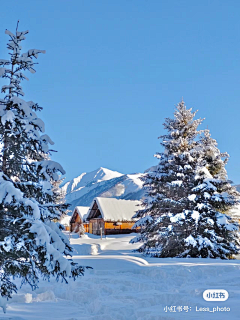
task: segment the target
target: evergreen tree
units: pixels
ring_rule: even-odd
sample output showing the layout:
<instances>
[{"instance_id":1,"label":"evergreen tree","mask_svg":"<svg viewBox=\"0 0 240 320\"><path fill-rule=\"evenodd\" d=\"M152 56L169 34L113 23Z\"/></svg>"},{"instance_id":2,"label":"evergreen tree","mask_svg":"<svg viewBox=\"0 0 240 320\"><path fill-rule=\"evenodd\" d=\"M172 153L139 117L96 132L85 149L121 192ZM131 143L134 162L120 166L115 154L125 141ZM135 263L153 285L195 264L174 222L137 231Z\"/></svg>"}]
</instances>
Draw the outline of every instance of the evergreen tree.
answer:
<instances>
[{"instance_id":1,"label":"evergreen tree","mask_svg":"<svg viewBox=\"0 0 240 320\"><path fill-rule=\"evenodd\" d=\"M9 84L3 86L2 91L6 95L0 101L0 139L1 143L0 164L0 291L1 295L9 298L17 288L10 276L20 277L23 283L29 283L33 289L37 286L39 276L61 278L67 281L68 277L76 277L83 274L84 268L76 264L63 256L71 256L72 249L66 236L61 232L62 228L60 224L54 222L60 218L67 206L59 200L59 194L56 190L60 174L65 173L61 165L56 162L50 160L50 152L49 145L53 144L52 140L44 133L44 123L35 113L41 110L38 104L31 101L25 101L20 97L24 95L21 85L21 81L28 78L22 73L27 70L35 74L33 58L37 58L39 53L46 53L42 50L33 49L21 54L21 43L28 31L20 32L16 29L15 35L6 29L6 33L10 38L7 47L10 51L10 60L0 60L0 76L8 80Z\"/></svg>"},{"instance_id":2,"label":"evergreen tree","mask_svg":"<svg viewBox=\"0 0 240 320\"><path fill-rule=\"evenodd\" d=\"M227 154L221 154L216 145L216 141L211 138L207 130L203 138L197 139L201 132L196 130L202 120L193 120L196 112L192 113L191 109L187 110L183 101L178 105L174 115L174 119L167 118L164 127L169 133L161 137L164 152L155 155L161 160L155 170L145 175L144 180L144 185L148 193L142 204L144 209L137 212L135 216L141 219L134 225L142 227L141 234L131 242L141 241L143 244L138 251L157 257L210 257L215 258L219 257L225 259L238 252L239 245L238 232L238 225L232 221L228 215L224 214L237 203L238 194L227 180L225 168Z\"/></svg>"},{"instance_id":3,"label":"evergreen tree","mask_svg":"<svg viewBox=\"0 0 240 320\"><path fill-rule=\"evenodd\" d=\"M215 139L211 138L210 132L207 128L205 131L204 129L204 133L205 134L200 137L200 144L202 152L201 154L202 156L202 161L201 165L206 166L209 172L214 178L218 179L227 180L227 172L225 168L225 166L227 163L229 159L229 154L225 152L226 153L221 153L217 146L217 143Z\"/></svg>"}]
</instances>

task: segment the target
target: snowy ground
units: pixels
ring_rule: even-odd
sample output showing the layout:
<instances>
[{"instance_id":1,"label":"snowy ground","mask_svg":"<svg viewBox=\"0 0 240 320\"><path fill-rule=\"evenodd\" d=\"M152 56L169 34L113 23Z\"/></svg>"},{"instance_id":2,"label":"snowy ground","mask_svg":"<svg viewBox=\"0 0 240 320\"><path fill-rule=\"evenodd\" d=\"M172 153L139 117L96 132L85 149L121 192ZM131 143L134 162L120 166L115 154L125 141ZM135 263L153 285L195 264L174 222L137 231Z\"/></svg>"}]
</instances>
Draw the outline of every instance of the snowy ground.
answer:
<instances>
[{"instance_id":1,"label":"snowy ground","mask_svg":"<svg viewBox=\"0 0 240 320\"><path fill-rule=\"evenodd\" d=\"M98 236L89 235L80 239L75 237L70 240L75 249L74 260L83 265L93 266L93 270L87 270L85 276L76 281L72 281L67 285L63 283L49 282L41 282L38 289L34 292L26 286L19 290L19 294L14 296L8 305L7 314L0 313L0 320L44 320L48 319L71 320L127 320L202 319L240 319L240 260L227 261L207 259L167 259L147 258L131 251L139 245L132 245L128 242L134 235L109 236L101 240ZM226 289L229 293L229 299L224 302L206 302L201 295L205 289ZM212 312L196 311L196 306L198 310L202 307L207 308L211 311L218 307L222 308L228 307L231 311L220 311ZM170 307L175 306L176 312L171 312L165 307Z\"/></svg>"}]
</instances>

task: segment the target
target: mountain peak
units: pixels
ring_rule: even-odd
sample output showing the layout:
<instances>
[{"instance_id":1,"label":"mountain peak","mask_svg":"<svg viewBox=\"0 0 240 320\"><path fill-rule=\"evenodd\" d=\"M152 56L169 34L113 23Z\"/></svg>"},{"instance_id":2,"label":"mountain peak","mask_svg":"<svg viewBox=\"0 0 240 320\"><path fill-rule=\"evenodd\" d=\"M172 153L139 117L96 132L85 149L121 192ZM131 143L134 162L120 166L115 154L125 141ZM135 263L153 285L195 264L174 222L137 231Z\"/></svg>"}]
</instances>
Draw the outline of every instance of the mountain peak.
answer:
<instances>
[{"instance_id":1,"label":"mountain peak","mask_svg":"<svg viewBox=\"0 0 240 320\"><path fill-rule=\"evenodd\" d=\"M139 200L143 195L143 191L142 187L143 183L140 178L141 178L142 174L134 174L128 175L117 172L103 167L99 167L99 168L93 171L87 173L83 173L65 184L62 189L66 195L66 201L71 204L70 210L73 210L75 206L89 206L94 198L98 196L103 197L119 198L126 199Z\"/></svg>"},{"instance_id":2,"label":"mountain peak","mask_svg":"<svg viewBox=\"0 0 240 320\"><path fill-rule=\"evenodd\" d=\"M93 173L97 172L96 173L94 177L94 179L103 180L110 180L110 179L118 177L123 176L123 174L116 171L111 170L103 167L101 167L96 170L91 173Z\"/></svg>"},{"instance_id":3,"label":"mountain peak","mask_svg":"<svg viewBox=\"0 0 240 320\"><path fill-rule=\"evenodd\" d=\"M81 174L75 178L70 181L65 183L62 188L65 193L68 194L87 186L89 184L94 184L103 181L109 180L123 176L123 174L116 171L113 171L103 167L101 167L93 171L87 173L85 172Z\"/></svg>"}]
</instances>

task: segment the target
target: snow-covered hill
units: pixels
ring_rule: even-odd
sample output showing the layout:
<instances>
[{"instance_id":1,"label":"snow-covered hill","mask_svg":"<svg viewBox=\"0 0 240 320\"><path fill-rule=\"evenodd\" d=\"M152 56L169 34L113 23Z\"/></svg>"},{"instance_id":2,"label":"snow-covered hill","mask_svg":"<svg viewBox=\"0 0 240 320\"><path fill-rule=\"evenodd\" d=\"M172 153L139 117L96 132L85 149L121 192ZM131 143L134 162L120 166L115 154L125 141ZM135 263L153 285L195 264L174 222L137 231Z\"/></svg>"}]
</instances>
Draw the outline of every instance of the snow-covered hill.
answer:
<instances>
[{"instance_id":1,"label":"snow-covered hill","mask_svg":"<svg viewBox=\"0 0 240 320\"><path fill-rule=\"evenodd\" d=\"M142 173L136 174L124 174L101 167L101 168L88 173L83 173L77 177L63 185L62 189L66 196L66 201L71 204L69 209L73 210L75 206L89 206L94 198L99 196L103 197L112 198L126 199L131 200L138 200L142 198L144 194L143 187L142 188L143 183L140 179L143 175Z\"/></svg>"}]
</instances>

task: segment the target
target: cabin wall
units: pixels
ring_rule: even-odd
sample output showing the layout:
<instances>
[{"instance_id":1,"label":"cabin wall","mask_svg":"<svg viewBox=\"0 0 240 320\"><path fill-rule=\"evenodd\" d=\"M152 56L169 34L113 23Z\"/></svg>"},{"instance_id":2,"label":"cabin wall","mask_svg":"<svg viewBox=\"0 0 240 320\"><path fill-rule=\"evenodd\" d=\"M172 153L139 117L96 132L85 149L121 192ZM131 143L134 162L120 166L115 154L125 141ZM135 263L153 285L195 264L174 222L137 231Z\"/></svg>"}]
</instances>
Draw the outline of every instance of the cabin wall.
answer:
<instances>
[{"instance_id":1,"label":"cabin wall","mask_svg":"<svg viewBox=\"0 0 240 320\"><path fill-rule=\"evenodd\" d=\"M102 218L94 218L96 219L91 219L89 222L89 233L91 233L96 235L100 235L101 233L101 227L102 229L102 234L104 234L104 222Z\"/></svg>"},{"instance_id":2,"label":"cabin wall","mask_svg":"<svg viewBox=\"0 0 240 320\"><path fill-rule=\"evenodd\" d=\"M80 216L77 214L75 221L76 222L71 223L70 231L72 232L76 232L76 234L79 230L79 227L82 222Z\"/></svg>"},{"instance_id":3,"label":"cabin wall","mask_svg":"<svg viewBox=\"0 0 240 320\"><path fill-rule=\"evenodd\" d=\"M102 228L102 233L103 235L120 234L126 234L134 232L139 232L141 228L133 229L132 230L132 226L133 226L135 222L129 221L131 222L122 222L121 225L117 225L117 222L107 221L105 221L101 218L90 219L89 224L88 231L85 231L96 235L101 235L101 231L100 228Z\"/></svg>"},{"instance_id":4,"label":"cabin wall","mask_svg":"<svg viewBox=\"0 0 240 320\"><path fill-rule=\"evenodd\" d=\"M83 224L85 231L85 232L89 233L89 223L83 223Z\"/></svg>"},{"instance_id":5,"label":"cabin wall","mask_svg":"<svg viewBox=\"0 0 240 320\"><path fill-rule=\"evenodd\" d=\"M121 224L119 225L117 225L117 222L115 222L105 221L105 235L116 234L126 234L134 232L136 232L136 230L132 228L135 222L121 222Z\"/></svg>"}]
</instances>

